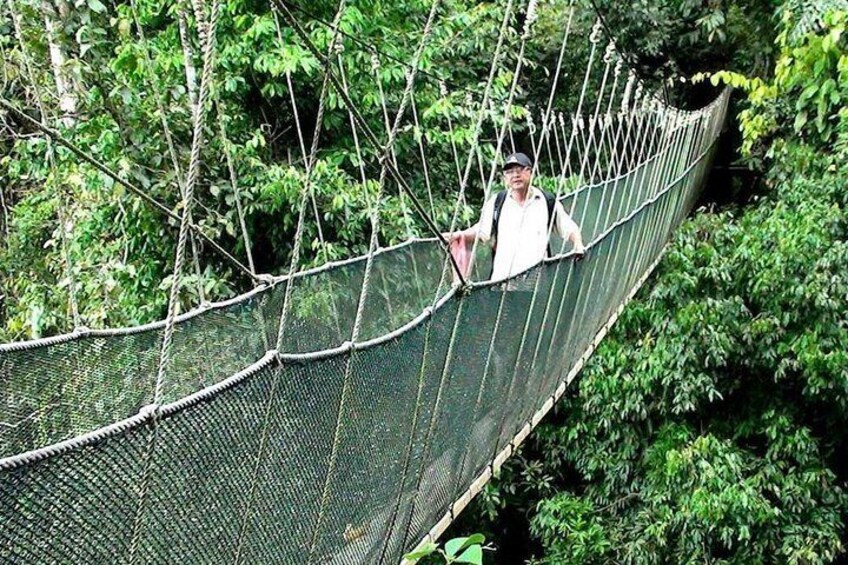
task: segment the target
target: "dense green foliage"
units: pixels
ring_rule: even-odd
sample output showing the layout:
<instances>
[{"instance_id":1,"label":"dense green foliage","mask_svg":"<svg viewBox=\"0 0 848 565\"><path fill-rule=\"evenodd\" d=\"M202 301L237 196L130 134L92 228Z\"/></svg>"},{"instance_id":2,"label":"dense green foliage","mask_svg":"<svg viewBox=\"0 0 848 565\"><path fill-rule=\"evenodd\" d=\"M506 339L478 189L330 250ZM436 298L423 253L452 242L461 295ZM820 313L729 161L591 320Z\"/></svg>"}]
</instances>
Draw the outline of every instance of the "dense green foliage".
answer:
<instances>
[{"instance_id":1,"label":"dense green foliage","mask_svg":"<svg viewBox=\"0 0 848 565\"><path fill-rule=\"evenodd\" d=\"M510 563L533 554L539 563L763 563L829 563L845 557L848 470L844 462L848 416L848 204L844 94L848 87L845 12L827 12L813 28L799 32L790 5L780 10L774 74L753 80L731 73L719 73L714 80L725 80L750 90L741 125L748 160L767 169L761 192L746 205L722 210L704 209L681 228L654 278L629 306L547 423L539 427L530 446L480 498L477 515L461 527L491 530L499 547L506 549L524 536L526 547L501 559Z\"/></svg>"}]
</instances>

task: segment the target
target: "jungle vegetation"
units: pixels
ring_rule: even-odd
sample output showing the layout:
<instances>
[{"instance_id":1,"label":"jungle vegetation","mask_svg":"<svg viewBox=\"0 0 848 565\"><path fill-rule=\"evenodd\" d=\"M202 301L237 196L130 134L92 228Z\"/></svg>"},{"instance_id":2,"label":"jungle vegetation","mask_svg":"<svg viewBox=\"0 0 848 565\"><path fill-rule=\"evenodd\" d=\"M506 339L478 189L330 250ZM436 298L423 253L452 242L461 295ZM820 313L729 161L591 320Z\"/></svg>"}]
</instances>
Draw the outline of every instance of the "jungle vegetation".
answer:
<instances>
[{"instance_id":1,"label":"jungle vegetation","mask_svg":"<svg viewBox=\"0 0 848 565\"><path fill-rule=\"evenodd\" d=\"M848 16L842 4L790 2L660 2L608 3L610 25L616 25L647 67L683 69L698 82L726 83L738 88L736 121L729 124L726 142L736 152L735 164L758 174L754 184L716 173L710 181L700 207L679 231L656 272L625 311L558 406L453 530L484 532L498 549L491 561L505 563L844 563L846 544L846 425L848 418L848 188L848 110L848 46L844 32ZM636 35L648 22L657 23L657 34Z\"/></svg>"}]
</instances>

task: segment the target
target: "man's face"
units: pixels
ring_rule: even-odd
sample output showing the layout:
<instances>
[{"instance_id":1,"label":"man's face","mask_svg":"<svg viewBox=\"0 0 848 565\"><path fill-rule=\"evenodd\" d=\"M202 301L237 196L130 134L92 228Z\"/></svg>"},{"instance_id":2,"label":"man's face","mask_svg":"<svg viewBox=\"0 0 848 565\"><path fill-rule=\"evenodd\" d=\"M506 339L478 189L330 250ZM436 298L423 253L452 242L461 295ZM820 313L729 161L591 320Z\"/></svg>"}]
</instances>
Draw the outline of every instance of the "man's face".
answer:
<instances>
[{"instance_id":1,"label":"man's face","mask_svg":"<svg viewBox=\"0 0 848 565\"><path fill-rule=\"evenodd\" d=\"M532 175L532 171L530 167L514 166L504 170L504 177L507 187L513 190L525 191L529 188Z\"/></svg>"}]
</instances>

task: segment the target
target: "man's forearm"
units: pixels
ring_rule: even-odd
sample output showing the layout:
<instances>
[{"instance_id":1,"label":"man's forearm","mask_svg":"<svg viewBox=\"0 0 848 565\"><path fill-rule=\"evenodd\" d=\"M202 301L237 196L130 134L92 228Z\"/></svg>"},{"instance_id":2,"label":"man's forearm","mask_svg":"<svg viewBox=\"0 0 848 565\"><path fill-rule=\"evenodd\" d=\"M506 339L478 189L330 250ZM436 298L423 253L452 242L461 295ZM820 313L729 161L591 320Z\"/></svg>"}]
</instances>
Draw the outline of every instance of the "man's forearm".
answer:
<instances>
[{"instance_id":1,"label":"man's forearm","mask_svg":"<svg viewBox=\"0 0 848 565\"><path fill-rule=\"evenodd\" d=\"M585 252L585 247L582 239L582 235L580 231L575 231L571 233L569 238L573 246L574 251L581 253Z\"/></svg>"}]
</instances>

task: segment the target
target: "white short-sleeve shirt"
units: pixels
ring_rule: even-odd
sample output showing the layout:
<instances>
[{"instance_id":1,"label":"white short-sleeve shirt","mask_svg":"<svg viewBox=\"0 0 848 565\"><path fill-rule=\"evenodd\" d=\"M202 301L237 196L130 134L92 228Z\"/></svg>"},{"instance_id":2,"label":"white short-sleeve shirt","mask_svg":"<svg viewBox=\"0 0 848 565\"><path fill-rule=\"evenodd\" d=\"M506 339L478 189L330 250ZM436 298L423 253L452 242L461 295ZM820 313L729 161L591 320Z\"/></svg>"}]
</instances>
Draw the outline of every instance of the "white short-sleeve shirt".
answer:
<instances>
[{"instance_id":1,"label":"white short-sleeve shirt","mask_svg":"<svg viewBox=\"0 0 848 565\"><path fill-rule=\"evenodd\" d=\"M542 261L546 257L548 242L548 215L546 198L543 192L530 186L528 197L522 206L515 200L511 190L505 199L500 212L497 240L497 250L494 260L492 280L501 280L522 272ZM567 239L574 233L579 231L578 226L565 211L561 203L557 202L554 208L555 221L553 229L562 239ZM480 240L486 242L491 241L496 194L488 200L483 208L478 226Z\"/></svg>"}]
</instances>

